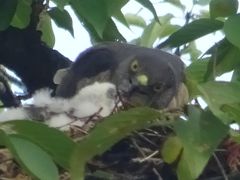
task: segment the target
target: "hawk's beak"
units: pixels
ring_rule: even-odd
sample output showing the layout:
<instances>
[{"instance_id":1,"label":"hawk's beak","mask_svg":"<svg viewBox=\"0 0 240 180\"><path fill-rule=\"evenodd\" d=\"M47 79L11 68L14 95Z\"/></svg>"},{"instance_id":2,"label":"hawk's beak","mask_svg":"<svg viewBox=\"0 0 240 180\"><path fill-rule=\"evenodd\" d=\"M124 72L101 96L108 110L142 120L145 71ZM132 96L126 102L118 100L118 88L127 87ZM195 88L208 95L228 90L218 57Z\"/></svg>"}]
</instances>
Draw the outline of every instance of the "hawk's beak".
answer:
<instances>
[{"instance_id":1,"label":"hawk's beak","mask_svg":"<svg viewBox=\"0 0 240 180\"><path fill-rule=\"evenodd\" d=\"M143 74L138 74L128 79L124 79L119 85L118 89L123 95L124 96L135 104L144 104L146 95L142 94L139 88L142 86L143 87L144 87L148 86L149 82L149 79L147 75Z\"/></svg>"},{"instance_id":2,"label":"hawk's beak","mask_svg":"<svg viewBox=\"0 0 240 180\"><path fill-rule=\"evenodd\" d=\"M135 106L141 106L145 104L146 104L148 96L142 91L142 88L144 88L148 86L149 82L149 78L144 74L138 74L128 79L125 79L120 83L118 87L117 87L119 91L131 104Z\"/></svg>"},{"instance_id":3,"label":"hawk's beak","mask_svg":"<svg viewBox=\"0 0 240 180\"><path fill-rule=\"evenodd\" d=\"M143 86L147 86L148 84L148 77L144 74L139 74L141 75L137 75L136 78L137 81L139 85Z\"/></svg>"},{"instance_id":4,"label":"hawk's beak","mask_svg":"<svg viewBox=\"0 0 240 180\"><path fill-rule=\"evenodd\" d=\"M129 95L131 95L133 92L134 90L134 93L137 87L137 89L141 86L147 86L149 81L148 77L144 74L141 74L137 75L133 77L128 80L127 79L122 81L118 88L121 91Z\"/></svg>"}]
</instances>

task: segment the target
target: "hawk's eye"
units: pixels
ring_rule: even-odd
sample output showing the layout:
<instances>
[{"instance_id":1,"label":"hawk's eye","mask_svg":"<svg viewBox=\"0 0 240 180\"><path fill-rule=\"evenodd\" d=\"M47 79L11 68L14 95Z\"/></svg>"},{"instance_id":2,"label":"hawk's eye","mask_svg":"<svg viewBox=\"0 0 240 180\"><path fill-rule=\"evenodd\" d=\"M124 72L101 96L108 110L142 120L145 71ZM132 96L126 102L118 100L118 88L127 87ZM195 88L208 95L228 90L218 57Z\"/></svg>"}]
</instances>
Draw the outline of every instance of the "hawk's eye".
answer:
<instances>
[{"instance_id":1,"label":"hawk's eye","mask_svg":"<svg viewBox=\"0 0 240 180\"><path fill-rule=\"evenodd\" d=\"M133 72L137 72L139 69L139 65L137 60L134 60L131 64L131 69Z\"/></svg>"},{"instance_id":2,"label":"hawk's eye","mask_svg":"<svg viewBox=\"0 0 240 180\"><path fill-rule=\"evenodd\" d=\"M162 91L163 86L161 85L163 84L158 83L153 86L153 90L156 92L158 92Z\"/></svg>"}]
</instances>

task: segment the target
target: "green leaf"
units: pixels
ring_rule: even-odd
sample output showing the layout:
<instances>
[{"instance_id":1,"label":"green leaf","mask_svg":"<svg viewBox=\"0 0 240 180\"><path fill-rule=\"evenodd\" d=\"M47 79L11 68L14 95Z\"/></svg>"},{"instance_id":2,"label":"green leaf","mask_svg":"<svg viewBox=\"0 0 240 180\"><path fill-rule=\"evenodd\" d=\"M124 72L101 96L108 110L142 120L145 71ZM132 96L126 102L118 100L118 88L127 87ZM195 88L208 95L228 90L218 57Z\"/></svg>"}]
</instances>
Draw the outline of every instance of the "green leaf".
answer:
<instances>
[{"instance_id":1,"label":"green leaf","mask_svg":"<svg viewBox=\"0 0 240 180\"><path fill-rule=\"evenodd\" d=\"M146 28L145 27L142 36L141 34L141 39L140 46L151 47L153 47L154 42L157 40L160 30L161 32L161 27L159 23L156 23L154 20L153 22L149 24Z\"/></svg>"},{"instance_id":2,"label":"green leaf","mask_svg":"<svg viewBox=\"0 0 240 180\"><path fill-rule=\"evenodd\" d=\"M200 50L198 50L196 43L197 42L192 41L194 42L190 42L181 52L181 54L184 54L185 53L190 55L190 60L193 61L197 60L198 58L202 53Z\"/></svg>"},{"instance_id":3,"label":"green leaf","mask_svg":"<svg viewBox=\"0 0 240 180\"><path fill-rule=\"evenodd\" d=\"M49 128L48 126L41 123L39 123L31 121L18 120L16 121L11 121L4 123L0 124L0 129L9 135L15 134L25 138L38 145L51 155L54 160L60 165L66 169L69 169L69 161L73 151L76 147L76 144L62 132L58 130L53 128Z\"/></svg>"},{"instance_id":4,"label":"green leaf","mask_svg":"<svg viewBox=\"0 0 240 180\"><path fill-rule=\"evenodd\" d=\"M186 77L186 83L188 88L189 94L191 98L197 97L200 93L197 87L197 85L205 82L205 75L207 71L208 63L209 65L209 60L197 60L199 61L195 61L188 66L185 71Z\"/></svg>"},{"instance_id":5,"label":"green leaf","mask_svg":"<svg viewBox=\"0 0 240 180\"><path fill-rule=\"evenodd\" d=\"M180 29L171 35L168 39L158 46L160 48L167 46L176 47L192 41L201 37L208 34L220 29L223 27L223 22L217 20L209 19L198 19L184 26Z\"/></svg>"},{"instance_id":6,"label":"green leaf","mask_svg":"<svg viewBox=\"0 0 240 180\"><path fill-rule=\"evenodd\" d=\"M5 146L6 147L9 142L7 141L9 141L8 138L8 137L4 131L0 130L0 144L1 146Z\"/></svg>"},{"instance_id":7,"label":"green leaf","mask_svg":"<svg viewBox=\"0 0 240 180\"><path fill-rule=\"evenodd\" d=\"M182 145L181 140L176 136L172 136L174 137L168 137L168 139L164 142L163 147L161 151L162 156L164 161L167 163L173 163L179 156L182 150Z\"/></svg>"},{"instance_id":8,"label":"green leaf","mask_svg":"<svg viewBox=\"0 0 240 180\"><path fill-rule=\"evenodd\" d=\"M22 28L24 28L28 26L30 21L30 18L32 10L31 6L32 2L32 0L19 0L18 3L16 11L12 21L11 20L11 25L15 27Z\"/></svg>"},{"instance_id":9,"label":"green leaf","mask_svg":"<svg viewBox=\"0 0 240 180\"><path fill-rule=\"evenodd\" d=\"M62 10L64 9L64 6L68 5L70 1L71 0L50 0L52 1L56 4L59 9Z\"/></svg>"},{"instance_id":10,"label":"green leaf","mask_svg":"<svg viewBox=\"0 0 240 180\"><path fill-rule=\"evenodd\" d=\"M240 70L239 69L235 69L237 70L234 70L231 81L234 82L240 82Z\"/></svg>"},{"instance_id":11,"label":"green leaf","mask_svg":"<svg viewBox=\"0 0 240 180\"><path fill-rule=\"evenodd\" d=\"M240 66L240 62L238 59L238 58L240 55L240 50L234 46L225 38L224 38L216 44L209 49L206 54L210 54L211 56L208 67L207 68L207 73L205 74L205 78L206 80L213 79L217 76L218 76L226 72L236 69Z\"/></svg>"},{"instance_id":12,"label":"green leaf","mask_svg":"<svg viewBox=\"0 0 240 180\"><path fill-rule=\"evenodd\" d=\"M162 114L156 110L145 107L140 107L138 108L133 108L127 111L120 112L109 117L108 117L102 122L97 125L85 139L79 142L79 146L77 150L72 158L72 166L71 172L73 179L82 175L86 161L94 156L102 153L109 149L113 145L121 139L129 135L132 131L137 130L148 127L158 118L161 120L166 123L164 118L164 114Z\"/></svg>"},{"instance_id":13,"label":"green leaf","mask_svg":"<svg viewBox=\"0 0 240 180\"><path fill-rule=\"evenodd\" d=\"M52 48L54 46L55 42L55 38L54 33L52 28L51 19L49 15L45 12L42 12L40 15L40 20L38 24L37 30L41 31L42 33L41 40L47 44L48 46Z\"/></svg>"},{"instance_id":14,"label":"green leaf","mask_svg":"<svg viewBox=\"0 0 240 180\"><path fill-rule=\"evenodd\" d=\"M210 16L213 18L220 17L226 17L231 15L236 14L236 13L238 9L238 0L211 0L210 4L209 5Z\"/></svg>"},{"instance_id":15,"label":"green leaf","mask_svg":"<svg viewBox=\"0 0 240 180\"><path fill-rule=\"evenodd\" d=\"M89 33L91 37L91 40L93 44L97 42L104 41L125 41L124 37L121 35L111 17L115 17L121 22L127 26L128 26L127 22L126 22L125 18L120 10L122 6L126 4L127 0L119 1L118 2L107 0L91 0L93 1L84 0L78 1L80 0L72 0L70 3L72 8L75 12L82 23ZM99 7L101 7L101 11L99 11Z\"/></svg>"},{"instance_id":16,"label":"green leaf","mask_svg":"<svg viewBox=\"0 0 240 180\"><path fill-rule=\"evenodd\" d=\"M158 16L154 7L150 0L136 0L136 1L149 10L153 15L156 22L160 23L159 18L158 20Z\"/></svg>"},{"instance_id":17,"label":"green leaf","mask_svg":"<svg viewBox=\"0 0 240 180\"><path fill-rule=\"evenodd\" d=\"M237 103L233 104L230 104L222 105L220 108L223 112L227 114L228 118L229 117L238 123L240 123L240 103L237 104Z\"/></svg>"},{"instance_id":18,"label":"green leaf","mask_svg":"<svg viewBox=\"0 0 240 180\"><path fill-rule=\"evenodd\" d=\"M228 18L224 24L224 25L223 29L226 35L226 38L233 44L237 47L240 48L240 38L239 34L240 30L240 14L236 14L238 15L231 16Z\"/></svg>"},{"instance_id":19,"label":"green leaf","mask_svg":"<svg viewBox=\"0 0 240 180\"><path fill-rule=\"evenodd\" d=\"M125 38L122 35L118 30L118 29L112 19L109 19L108 23L106 24L106 28L105 28L103 33L103 37L102 41L111 41L126 42Z\"/></svg>"},{"instance_id":20,"label":"green leaf","mask_svg":"<svg viewBox=\"0 0 240 180\"><path fill-rule=\"evenodd\" d=\"M197 83L201 83L205 82L204 79L205 74L207 70L207 65L208 67L209 60L197 60L199 61L195 61L188 66L185 71L186 72L186 76L190 79L191 79L197 82Z\"/></svg>"},{"instance_id":21,"label":"green leaf","mask_svg":"<svg viewBox=\"0 0 240 180\"><path fill-rule=\"evenodd\" d=\"M203 98L206 102L213 113L216 116L220 119L225 123L229 123L233 120L231 116L227 113L222 110L222 106L224 105L239 104L240 102L240 98L239 94L240 84L239 82L209 82L202 84L198 85L198 88L201 93Z\"/></svg>"},{"instance_id":22,"label":"green leaf","mask_svg":"<svg viewBox=\"0 0 240 180\"><path fill-rule=\"evenodd\" d=\"M175 32L179 29L180 29L180 26L178 25L174 25L169 23L171 22L167 23L166 23L162 26L161 26L162 28L158 35L159 38L163 38L170 35Z\"/></svg>"},{"instance_id":23,"label":"green leaf","mask_svg":"<svg viewBox=\"0 0 240 180\"><path fill-rule=\"evenodd\" d=\"M17 8L18 2L18 0L0 0L0 31L2 31L6 29L10 24L14 16L15 12Z\"/></svg>"},{"instance_id":24,"label":"green leaf","mask_svg":"<svg viewBox=\"0 0 240 180\"><path fill-rule=\"evenodd\" d=\"M116 1L108 0L104 0L105 3L107 7L108 13L111 17L113 15L117 12L115 11L121 11L121 8L128 3L129 0L120 0Z\"/></svg>"},{"instance_id":25,"label":"green leaf","mask_svg":"<svg viewBox=\"0 0 240 180\"><path fill-rule=\"evenodd\" d=\"M183 152L177 167L177 172L179 180L197 179L203 170L212 154L219 144L226 136L228 132L229 128L227 125L225 125L216 117L209 111L202 111L202 110L192 106L190 106L188 111L189 117L187 121L181 120L177 121L175 125L175 130L178 137L180 138L183 145Z\"/></svg>"},{"instance_id":26,"label":"green leaf","mask_svg":"<svg viewBox=\"0 0 240 180\"><path fill-rule=\"evenodd\" d=\"M38 179L51 180L57 180L59 179L58 170L56 166L49 155L45 152L38 146L31 142L25 139L15 135L10 135L8 138L8 147L13 154L13 155L24 169L32 176Z\"/></svg>"},{"instance_id":27,"label":"green leaf","mask_svg":"<svg viewBox=\"0 0 240 180\"><path fill-rule=\"evenodd\" d=\"M50 16L58 26L64 29L69 31L72 36L74 36L73 26L72 23L72 19L68 12L66 10L62 10L62 11L57 8L52 8L52 9L48 11L48 13Z\"/></svg>"},{"instance_id":28,"label":"green leaf","mask_svg":"<svg viewBox=\"0 0 240 180\"><path fill-rule=\"evenodd\" d=\"M225 55L221 57L219 55L219 59L217 59L217 63L215 69L216 74L217 76L222 74L226 72L233 71L231 70L238 69L240 66L240 60L238 59L240 56L240 49L237 48L233 46L231 47L230 47L228 51Z\"/></svg>"},{"instance_id":29,"label":"green leaf","mask_svg":"<svg viewBox=\"0 0 240 180\"><path fill-rule=\"evenodd\" d=\"M104 0L106 4L108 12L109 17L113 16L114 17L127 27L129 27L129 26L125 18L125 17L121 11L121 8L130 0L120 0L116 1L108 0Z\"/></svg>"},{"instance_id":30,"label":"green leaf","mask_svg":"<svg viewBox=\"0 0 240 180\"><path fill-rule=\"evenodd\" d=\"M127 21L129 25L137 26L143 28L147 27L146 26L146 23L143 17L139 16L135 14L132 14L129 13L125 14L126 21Z\"/></svg>"},{"instance_id":31,"label":"green leaf","mask_svg":"<svg viewBox=\"0 0 240 180\"><path fill-rule=\"evenodd\" d=\"M168 14L164 16L159 18L162 23L160 24L155 21L152 21L148 26L144 28L144 31L141 37L141 41L140 45L143 46L149 47L153 47L154 42L158 39L156 38L164 38L162 37L167 36L170 34L174 32L178 29L178 26L170 24L171 18L174 16L170 14Z\"/></svg>"},{"instance_id":32,"label":"green leaf","mask_svg":"<svg viewBox=\"0 0 240 180\"><path fill-rule=\"evenodd\" d=\"M108 10L106 4L104 0L90 0L92 1L86 0L71 0L70 3L70 4L72 8L75 12L80 20L84 22L84 19L93 27L99 36L100 37L102 38L102 35L107 23L109 19Z\"/></svg>"},{"instance_id":33,"label":"green leaf","mask_svg":"<svg viewBox=\"0 0 240 180\"><path fill-rule=\"evenodd\" d=\"M117 11L113 14L113 18L114 17L120 22L124 25L129 28L129 25L124 15L121 11Z\"/></svg>"}]
</instances>

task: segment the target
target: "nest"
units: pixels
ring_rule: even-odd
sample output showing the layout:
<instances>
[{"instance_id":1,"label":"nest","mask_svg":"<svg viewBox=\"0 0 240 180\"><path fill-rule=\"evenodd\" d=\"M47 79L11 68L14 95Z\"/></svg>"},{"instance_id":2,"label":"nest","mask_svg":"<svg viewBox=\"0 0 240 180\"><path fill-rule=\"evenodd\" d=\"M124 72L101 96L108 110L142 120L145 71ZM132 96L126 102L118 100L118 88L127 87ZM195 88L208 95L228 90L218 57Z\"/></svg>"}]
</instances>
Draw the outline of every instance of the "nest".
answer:
<instances>
[{"instance_id":1,"label":"nest","mask_svg":"<svg viewBox=\"0 0 240 180\"><path fill-rule=\"evenodd\" d=\"M117 180L177 180L176 169L178 161L177 159L173 164L168 164L163 161L160 152L164 142L168 137L174 135L174 132L170 124L169 126L156 126L138 131L134 132L129 136L123 139L102 155L95 157L88 162L86 168L86 180L102 180L106 179ZM225 180L235 175L239 177L238 170L240 163L240 146L227 138L220 146L218 150L213 155L204 171L199 178L202 180ZM30 180L33 179L25 173L13 158L11 154L8 150L3 148L4 149L0 149L0 179L5 180ZM88 117L85 117L85 124L80 127L74 125L74 123L79 120L84 120L76 117L72 117L73 125L67 124L71 128L65 133L75 141L81 141L94 127L98 123L105 119L100 116L101 108L99 111ZM132 107L133 106L119 97L116 105L112 112L115 113ZM60 168L60 180L71 180L69 173Z\"/></svg>"}]
</instances>

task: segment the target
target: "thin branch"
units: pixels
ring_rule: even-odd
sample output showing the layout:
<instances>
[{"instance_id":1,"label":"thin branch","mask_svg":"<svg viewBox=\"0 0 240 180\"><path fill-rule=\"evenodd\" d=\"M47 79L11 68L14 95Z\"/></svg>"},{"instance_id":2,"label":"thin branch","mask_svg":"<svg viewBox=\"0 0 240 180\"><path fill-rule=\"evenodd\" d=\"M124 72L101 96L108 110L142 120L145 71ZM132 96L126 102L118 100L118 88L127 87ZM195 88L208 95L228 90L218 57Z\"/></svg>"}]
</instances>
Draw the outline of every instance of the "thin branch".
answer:
<instances>
[{"instance_id":1,"label":"thin branch","mask_svg":"<svg viewBox=\"0 0 240 180\"><path fill-rule=\"evenodd\" d=\"M154 156L160 152L157 150L155 151L151 154L140 160L141 164L142 163L146 161Z\"/></svg>"},{"instance_id":2,"label":"thin branch","mask_svg":"<svg viewBox=\"0 0 240 180\"><path fill-rule=\"evenodd\" d=\"M153 168L154 175L155 174L158 178L158 180L163 180L163 179L159 173L156 168Z\"/></svg>"},{"instance_id":3,"label":"thin branch","mask_svg":"<svg viewBox=\"0 0 240 180\"><path fill-rule=\"evenodd\" d=\"M146 157L146 155L142 150L141 148L137 143L135 139L131 138L131 140L133 144L136 148L141 154L143 157Z\"/></svg>"},{"instance_id":4,"label":"thin branch","mask_svg":"<svg viewBox=\"0 0 240 180\"><path fill-rule=\"evenodd\" d=\"M214 152L213 155L213 156L222 174L224 178L224 180L229 180L228 175L227 177L226 171L225 171L223 166L218 158Z\"/></svg>"},{"instance_id":5,"label":"thin branch","mask_svg":"<svg viewBox=\"0 0 240 180\"><path fill-rule=\"evenodd\" d=\"M155 147L158 147L156 148L160 147L158 146L152 141L145 136L141 134L136 132L137 135L144 140Z\"/></svg>"}]
</instances>

